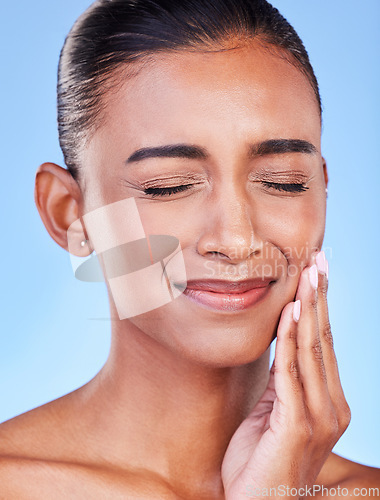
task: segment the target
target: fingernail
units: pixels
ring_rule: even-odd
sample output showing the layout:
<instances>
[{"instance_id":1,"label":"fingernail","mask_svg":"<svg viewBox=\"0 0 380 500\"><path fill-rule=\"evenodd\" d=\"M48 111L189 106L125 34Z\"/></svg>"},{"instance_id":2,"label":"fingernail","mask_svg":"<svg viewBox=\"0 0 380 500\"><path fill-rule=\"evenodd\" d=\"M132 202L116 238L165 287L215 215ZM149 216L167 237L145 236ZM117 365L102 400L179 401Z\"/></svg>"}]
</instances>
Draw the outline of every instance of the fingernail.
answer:
<instances>
[{"instance_id":1,"label":"fingernail","mask_svg":"<svg viewBox=\"0 0 380 500\"><path fill-rule=\"evenodd\" d=\"M311 284L314 289L317 289L318 287L318 269L316 265L314 263L309 269L309 279Z\"/></svg>"},{"instance_id":2,"label":"fingernail","mask_svg":"<svg viewBox=\"0 0 380 500\"><path fill-rule=\"evenodd\" d=\"M293 318L295 322L298 322L300 317L301 307L301 302L300 300L296 300L293 307Z\"/></svg>"},{"instance_id":3,"label":"fingernail","mask_svg":"<svg viewBox=\"0 0 380 500\"><path fill-rule=\"evenodd\" d=\"M327 275L327 260L324 251L321 251L317 254L316 259L316 264L319 271Z\"/></svg>"}]
</instances>

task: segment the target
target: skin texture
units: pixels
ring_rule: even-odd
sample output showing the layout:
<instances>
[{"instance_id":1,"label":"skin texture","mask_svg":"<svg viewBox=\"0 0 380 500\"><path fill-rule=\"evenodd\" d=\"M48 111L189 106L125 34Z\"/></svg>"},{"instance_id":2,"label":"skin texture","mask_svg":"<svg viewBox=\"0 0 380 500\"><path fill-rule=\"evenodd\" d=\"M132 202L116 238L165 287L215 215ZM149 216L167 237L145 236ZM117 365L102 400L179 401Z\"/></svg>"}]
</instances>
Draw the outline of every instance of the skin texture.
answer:
<instances>
[{"instance_id":1,"label":"skin texture","mask_svg":"<svg viewBox=\"0 0 380 500\"><path fill-rule=\"evenodd\" d=\"M379 486L379 470L352 463L330 452L349 423L350 414L339 380L328 324L326 272L318 271L319 289L312 288L308 274L324 238L327 173L320 146L320 118L316 101L305 75L278 55L254 44L239 49L208 53L161 54L122 87L106 96L106 112L102 124L81 154L81 178L77 184L65 170L51 163L40 166L36 179L36 204L49 233L62 247L67 248L67 228L83 214L125 198L135 197L146 234L171 234L180 240L188 279L206 278L213 269L213 279L236 279L262 273L267 264L275 281L265 298L249 309L233 313L212 311L181 297L158 309L124 321L112 320L112 342L109 360L95 378L75 392L0 425L2 463L0 477L5 498L46 498L54 492L54 498L108 498L243 499L245 486L269 487L283 484L293 487L316 484L349 488ZM170 144L194 144L207 150L207 159L152 158L126 165L126 160L136 149ZM316 149L314 154L297 153L249 155L252 145L271 139L296 139L310 142ZM147 186L164 187L195 183L192 189L170 196L153 198L143 192ZM308 190L291 194L267 187L263 182L298 183L301 176ZM77 255L90 253L92 239L84 226L77 233ZM269 345L277 334L275 368L269 373ZM295 298L301 300L301 316L297 324L292 317ZM111 318L118 317L110 295ZM90 242L84 249L79 243L86 237Z\"/></svg>"}]
</instances>

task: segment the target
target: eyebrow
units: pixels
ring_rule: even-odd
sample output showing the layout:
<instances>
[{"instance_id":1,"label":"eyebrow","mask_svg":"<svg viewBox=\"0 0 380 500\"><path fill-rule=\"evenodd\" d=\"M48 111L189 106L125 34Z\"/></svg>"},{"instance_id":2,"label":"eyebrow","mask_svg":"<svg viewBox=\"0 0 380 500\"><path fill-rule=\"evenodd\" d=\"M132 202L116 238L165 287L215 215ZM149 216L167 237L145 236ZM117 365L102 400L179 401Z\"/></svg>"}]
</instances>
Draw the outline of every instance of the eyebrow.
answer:
<instances>
[{"instance_id":1,"label":"eyebrow","mask_svg":"<svg viewBox=\"0 0 380 500\"><path fill-rule=\"evenodd\" d=\"M137 162L151 158L179 158L204 160L209 158L209 154L205 148L199 146L184 144L167 145L152 147L147 147L139 149L130 155L126 162L127 164ZM316 147L311 143L307 141L298 139L272 139L260 142L251 146L249 154L250 157L271 155L276 154L296 153L313 154L317 153Z\"/></svg>"},{"instance_id":2,"label":"eyebrow","mask_svg":"<svg viewBox=\"0 0 380 500\"><path fill-rule=\"evenodd\" d=\"M162 146L141 148L136 151L127 159L127 163L132 163L144 160L150 158L155 158L159 157L172 158L199 159L206 159L210 156L204 148L198 146L183 144L175 144L173 145L168 145Z\"/></svg>"},{"instance_id":3,"label":"eyebrow","mask_svg":"<svg viewBox=\"0 0 380 500\"><path fill-rule=\"evenodd\" d=\"M251 156L262 156L274 154L298 153L311 154L317 154L317 148L311 143L305 140L297 139L273 139L271 140L267 140L252 146L250 153Z\"/></svg>"}]
</instances>

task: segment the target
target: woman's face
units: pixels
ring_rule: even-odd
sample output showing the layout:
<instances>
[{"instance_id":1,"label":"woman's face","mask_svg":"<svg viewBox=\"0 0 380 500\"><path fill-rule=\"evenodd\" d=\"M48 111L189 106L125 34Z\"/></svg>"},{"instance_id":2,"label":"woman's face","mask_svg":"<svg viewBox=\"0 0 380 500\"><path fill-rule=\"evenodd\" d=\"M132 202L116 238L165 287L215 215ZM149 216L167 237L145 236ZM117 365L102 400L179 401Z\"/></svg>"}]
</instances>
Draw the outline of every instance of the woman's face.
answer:
<instances>
[{"instance_id":1,"label":"woman's face","mask_svg":"<svg viewBox=\"0 0 380 500\"><path fill-rule=\"evenodd\" d=\"M188 282L195 280L224 280L229 283L264 278L270 281L249 305L226 300L226 308L193 299L194 294L184 294L164 306L123 321L128 327L132 324L173 352L201 363L216 366L234 366L255 360L266 350L274 337L281 312L286 303L294 299L300 272L309 261L312 250L321 247L324 233L326 173L320 151L320 117L316 99L307 78L286 60L256 44L249 47L210 53L188 52L156 55L141 71L116 90L105 96L106 109L102 123L83 153L82 171L85 212L131 197L135 199L146 234L174 235L181 244ZM172 150L171 157L157 156L157 150L127 161L136 150L184 144L190 147Z\"/></svg>"}]
</instances>

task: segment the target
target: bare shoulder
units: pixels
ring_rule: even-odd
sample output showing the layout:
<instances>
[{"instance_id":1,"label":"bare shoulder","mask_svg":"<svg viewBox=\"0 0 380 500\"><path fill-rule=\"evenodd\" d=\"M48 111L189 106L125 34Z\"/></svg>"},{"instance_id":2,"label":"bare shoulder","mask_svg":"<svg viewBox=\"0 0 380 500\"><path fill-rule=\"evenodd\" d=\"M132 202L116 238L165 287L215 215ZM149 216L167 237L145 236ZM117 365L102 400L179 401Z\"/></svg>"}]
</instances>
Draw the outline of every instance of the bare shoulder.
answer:
<instances>
[{"instance_id":1,"label":"bare shoulder","mask_svg":"<svg viewBox=\"0 0 380 500\"><path fill-rule=\"evenodd\" d=\"M88 460L92 453L85 438L86 433L80 424L80 418L74 418L72 401L67 401L68 395L0 424L0 500L40 500L44 498L53 498L58 500L91 498L95 500L104 498L137 500L152 499L178 500L178 497L161 478L146 470L138 469L119 469L112 464L108 464L96 459Z\"/></svg>"},{"instance_id":2,"label":"bare shoulder","mask_svg":"<svg viewBox=\"0 0 380 500\"><path fill-rule=\"evenodd\" d=\"M58 480L57 473L63 470L61 464L62 452L64 458L66 450L62 449L62 445L65 441L62 437L61 415L59 409L62 405L59 399L51 402L22 414L0 424L0 499L33 498L42 498L46 497L41 489L50 483L54 477Z\"/></svg>"},{"instance_id":3,"label":"bare shoulder","mask_svg":"<svg viewBox=\"0 0 380 500\"><path fill-rule=\"evenodd\" d=\"M52 470L48 466L49 460L53 459L56 446L54 435L54 430L56 419L54 401L17 416L5 422L0 425L0 498L12 499L23 498L28 494L30 498L37 498L41 493L38 486L47 482L49 477L52 477Z\"/></svg>"},{"instance_id":4,"label":"bare shoulder","mask_svg":"<svg viewBox=\"0 0 380 500\"><path fill-rule=\"evenodd\" d=\"M75 420L69 418L67 409L70 405L67 404L71 397L71 393L67 395L15 417L0 424L0 456L5 457L26 457L32 459L44 458L53 460L58 458L58 454L68 456L70 447L70 434L74 436L77 432Z\"/></svg>"},{"instance_id":5,"label":"bare shoulder","mask_svg":"<svg viewBox=\"0 0 380 500\"><path fill-rule=\"evenodd\" d=\"M316 485L320 487L319 495L322 495L322 487L325 488L324 498L329 498L338 495L338 487L341 491L345 489L342 496L352 496L356 496L362 498L380 498L380 469L355 462L342 457L332 452L324 465L316 481Z\"/></svg>"},{"instance_id":6,"label":"bare shoulder","mask_svg":"<svg viewBox=\"0 0 380 500\"><path fill-rule=\"evenodd\" d=\"M153 498L163 500L181 500L162 480L146 471L118 471L113 468L106 468L74 463L57 462L19 457L0 457L0 499L13 500L40 500L46 498L53 498L57 500L81 500L85 498L98 499L111 498L115 500L149 500Z\"/></svg>"}]
</instances>

